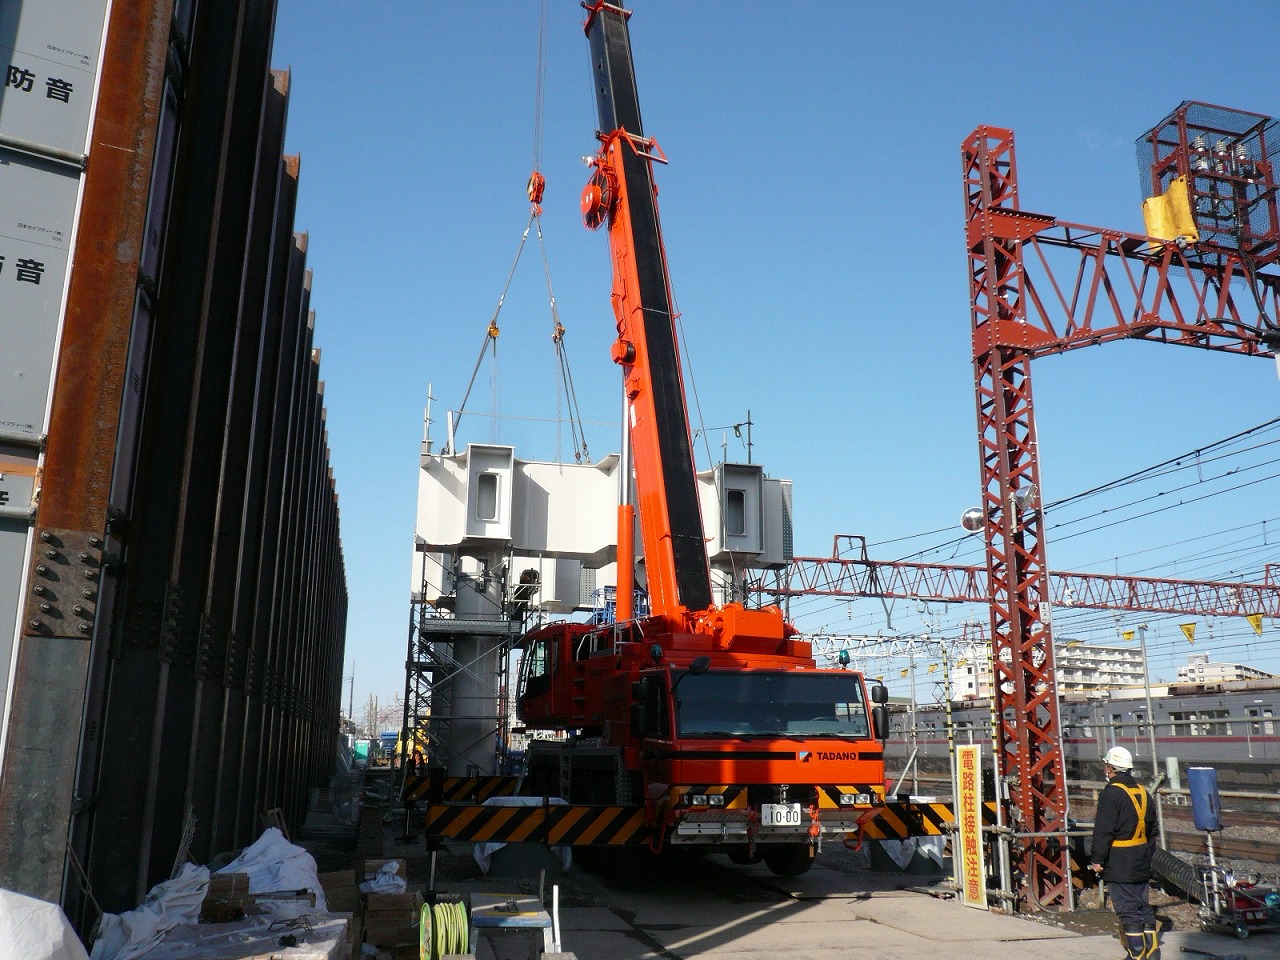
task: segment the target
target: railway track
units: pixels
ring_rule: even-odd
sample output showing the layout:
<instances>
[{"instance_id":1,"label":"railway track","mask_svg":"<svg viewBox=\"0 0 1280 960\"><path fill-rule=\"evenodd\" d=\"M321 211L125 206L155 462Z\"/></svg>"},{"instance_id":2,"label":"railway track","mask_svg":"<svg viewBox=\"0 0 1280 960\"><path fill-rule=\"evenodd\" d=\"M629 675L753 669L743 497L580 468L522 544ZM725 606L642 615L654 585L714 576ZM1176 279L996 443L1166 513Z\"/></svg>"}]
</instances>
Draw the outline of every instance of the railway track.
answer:
<instances>
[{"instance_id":1,"label":"railway track","mask_svg":"<svg viewBox=\"0 0 1280 960\"><path fill-rule=\"evenodd\" d=\"M1280 843L1261 839L1217 837L1213 842L1215 858L1219 860L1245 860L1280 867ZM1205 854L1207 850L1203 834L1179 831L1166 830L1165 836L1167 845L1170 850L1187 853Z\"/></svg>"}]
</instances>

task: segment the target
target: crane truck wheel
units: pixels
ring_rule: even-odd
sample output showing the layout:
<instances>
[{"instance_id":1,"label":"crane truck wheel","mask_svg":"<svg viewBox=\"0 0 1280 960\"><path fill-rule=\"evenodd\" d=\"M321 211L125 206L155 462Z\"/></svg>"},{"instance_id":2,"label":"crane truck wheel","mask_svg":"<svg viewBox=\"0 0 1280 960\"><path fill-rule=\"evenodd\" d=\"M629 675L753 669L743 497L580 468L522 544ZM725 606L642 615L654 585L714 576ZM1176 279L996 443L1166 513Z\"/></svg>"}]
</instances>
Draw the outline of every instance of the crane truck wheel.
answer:
<instances>
[{"instance_id":1,"label":"crane truck wheel","mask_svg":"<svg viewBox=\"0 0 1280 960\"><path fill-rule=\"evenodd\" d=\"M801 875L808 871L814 859L810 846L807 842L780 846L765 850L763 858L766 865L774 875L792 877Z\"/></svg>"},{"instance_id":2,"label":"crane truck wheel","mask_svg":"<svg viewBox=\"0 0 1280 960\"><path fill-rule=\"evenodd\" d=\"M744 845L730 847L726 852L728 859L733 863L739 865L752 865L761 862L764 858L762 851L757 848L751 853L748 852L749 848Z\"/></svg>"}]
</instances>

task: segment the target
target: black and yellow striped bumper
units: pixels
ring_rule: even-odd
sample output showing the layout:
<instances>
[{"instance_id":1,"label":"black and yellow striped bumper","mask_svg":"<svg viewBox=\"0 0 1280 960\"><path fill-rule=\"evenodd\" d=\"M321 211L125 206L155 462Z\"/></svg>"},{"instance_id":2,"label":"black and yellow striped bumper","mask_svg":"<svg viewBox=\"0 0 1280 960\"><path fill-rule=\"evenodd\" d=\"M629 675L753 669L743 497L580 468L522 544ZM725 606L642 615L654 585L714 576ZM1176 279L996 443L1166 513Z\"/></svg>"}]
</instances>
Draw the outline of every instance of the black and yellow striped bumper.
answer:
<instances>
[{"instance_id":1,"label":"black and yellow striped bumper","mask_svg":"<svg viewBox=\"0 0 1280 960\"><path fill-rule=\"evenodd\" d=\"M648 845L653 837L643 807L548 804L525 806L511 806L464 804L431 804L426 809L425 833L429 837L441 837L468 842L532 842L550 845L585 846Z\"/></svg>"}]
</instances>

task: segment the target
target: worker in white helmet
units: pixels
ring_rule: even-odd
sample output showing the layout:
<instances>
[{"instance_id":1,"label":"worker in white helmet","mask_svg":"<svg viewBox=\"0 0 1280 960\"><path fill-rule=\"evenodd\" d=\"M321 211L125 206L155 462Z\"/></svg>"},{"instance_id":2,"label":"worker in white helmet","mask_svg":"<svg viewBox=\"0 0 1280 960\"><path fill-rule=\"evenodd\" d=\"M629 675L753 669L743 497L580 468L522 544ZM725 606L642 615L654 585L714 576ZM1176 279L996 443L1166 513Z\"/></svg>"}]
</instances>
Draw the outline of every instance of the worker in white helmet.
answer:
<instances>
[{"instance_id":1,"label":"worker in white helmet","mask_svg":"<svg viewBox=\"0 0 1280 960\"><path fill-rule=\"evenodd\" d=\"M1157 824L1154 806L1147 791L1132 776L1133 758L1127 749L1117 746L1109 749L1104 758L1104 770L1108 781L1099 798L1092 839L1091 868L1107 882L1114 909L1121 923L1121 938L1126 950L1126 960L1161 960L1155 913L1149 899L1149 887L1152 876L1152 858Z\"/></svg>"}]
</instances>

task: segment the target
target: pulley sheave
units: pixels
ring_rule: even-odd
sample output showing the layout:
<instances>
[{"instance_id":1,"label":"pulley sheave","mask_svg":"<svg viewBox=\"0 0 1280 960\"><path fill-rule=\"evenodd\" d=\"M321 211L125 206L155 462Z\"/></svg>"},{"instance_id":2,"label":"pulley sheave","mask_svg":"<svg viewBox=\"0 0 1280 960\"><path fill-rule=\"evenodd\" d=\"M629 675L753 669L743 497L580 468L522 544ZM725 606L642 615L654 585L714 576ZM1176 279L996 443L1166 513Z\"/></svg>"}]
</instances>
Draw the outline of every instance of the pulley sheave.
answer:
<instances>
[{"instance_id":1,"label":"pulley sheave","mask_svg":"<svg viewBox=\"0 0 1280 960\"><path fill-rule=\"evenodd\" d=\"M581 197L581 207L584 223L588 229L596 229L602 225L610 215L614 201L615 192L606 174L600 170L596 170L584 188Z\"/></svg>"}]
</instances>

